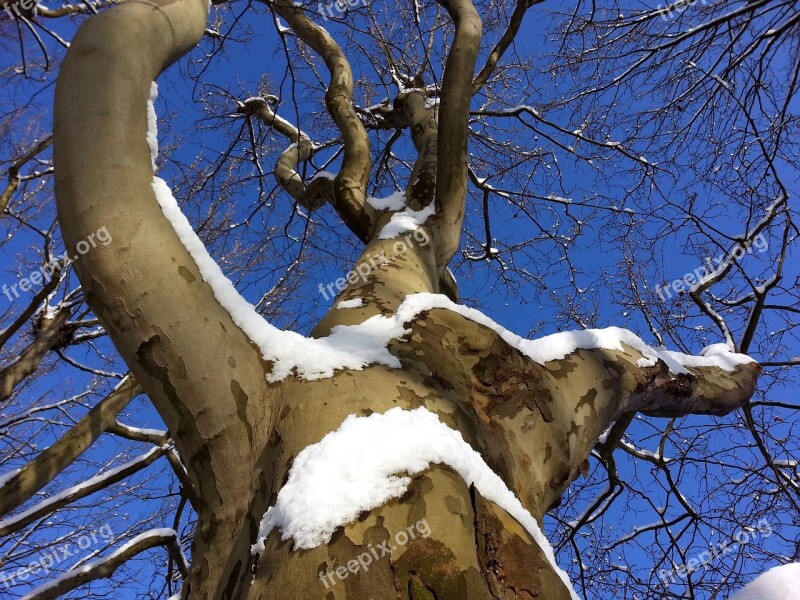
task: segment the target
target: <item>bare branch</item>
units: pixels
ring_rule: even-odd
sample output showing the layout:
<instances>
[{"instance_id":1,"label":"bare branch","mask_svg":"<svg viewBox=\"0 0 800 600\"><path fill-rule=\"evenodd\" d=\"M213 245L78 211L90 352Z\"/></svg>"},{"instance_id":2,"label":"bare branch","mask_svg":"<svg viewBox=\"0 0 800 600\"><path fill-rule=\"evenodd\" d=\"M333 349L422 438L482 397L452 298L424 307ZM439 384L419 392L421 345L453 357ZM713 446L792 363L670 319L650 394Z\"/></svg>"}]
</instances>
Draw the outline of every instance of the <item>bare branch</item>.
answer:
<instances>
[{"instance_id":1,"label":"bare branch","mask_svg":"<svg viewBox=\"0 0 800 600\"><path fill-rule=\"evenodd\" d=\"M0 536L5 536L17 531L36 520L74 502L112 485L147 467L165 454L168 448L164 446L154 448L140 457L61 492L13 517L0 521Z\"/></svg>"},{"instance_id":2,"label":"bare branch","mask_svg":"<svg viewBox=\"0 0 800 600\"><path fill-rule=\"evenodd\" d=\"M104 398L58 441L42 452L32 461L24 466L0 488L0 516L5 515L29 499L52 480L86 451L103 432L107 431L116 421L117 416L141 391L134 378L128 374L109 395Z\"/></svg>"}]
</instances>

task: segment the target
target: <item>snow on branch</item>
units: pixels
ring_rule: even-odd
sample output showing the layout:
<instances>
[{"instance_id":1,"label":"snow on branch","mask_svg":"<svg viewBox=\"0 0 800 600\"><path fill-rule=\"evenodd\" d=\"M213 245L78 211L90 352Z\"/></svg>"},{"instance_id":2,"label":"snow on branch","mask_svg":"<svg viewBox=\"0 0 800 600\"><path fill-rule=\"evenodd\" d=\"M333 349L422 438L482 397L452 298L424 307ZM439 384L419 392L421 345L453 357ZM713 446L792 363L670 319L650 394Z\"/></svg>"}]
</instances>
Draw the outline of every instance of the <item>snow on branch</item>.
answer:
<instances>
[{"instance_id":1,"label":"snow on branch","mask_svg":"<svg viewBox=\"0 0 800 600\"><path fill-rule=\"evenodd\" d=\"M242 297L211 256L180 209L168 185L161 178L155 178L153 184L155 195L165 216L171 223L184 246L195 261L204 281L209 284L216 298L231 316L232 320L260 349L265 360L273 364L267 379L272 382L279 381L294 373L301 378L312 380L331 377L336 370L345 368L359 370L371 364L380 364L393 368L401 368L400 361L387 350L388 343L410 332L404 326L425 310L442 308L454 311L497 332L507 342L540 364L562 358L579 348L621 350L623 342L643 354L639 366L654 366L659 359L665 362L673 373L688 373L685 367L715 366L730 372L741 364L753 362L749 357L724 351L721 347L713 347L705 356L692 356L650 347L634 334L621 328L596 329L559 333L536 340L526 340L507 330L476 310L456 304L444 295L424 293L408 295L395 314L390 316L376 315L357 325L334 327L330 335L322 338L307 338L295 332L280 330L265 321L252 304Z\"/></svg>"},{"instance_id":2,"label":"snow on branch","mask_svg":"<svg viewBox=\"0 0 800 600\"><path fill-rule=\"evenodd\" d=\"M253 305L242 297L207 250L182 212L167 183L159 177L154 177L152 188L163 213L169 221L183 245L195 261L204 281L210 286L216 299L229 314L236 325L260 348L263 358L273 365L266 378L273 383L294 374L309 381L331 377L336 370L347 369L360 370L371 364L380 364L393 368L401 368L400 361L386 349L389 342L410 332L404 326L422 312L435 308L451 310L495 331L509 344L540 364L561 359L579 349L623 350L623 343L643 354L637 365L643 367L654 366L660 359L676 374L689 374L685 367L716 367L729 372L735 371L738 365L755 362L747 356L729 352L720 345L709 346L699 357L650 347L632 332L616 327L559 333L536 340L526 340L510 332L476 310L459 305L442 295L425 293L409 295L393 316L376 315L357 325L334 327L330 335L323 338L307 338L295 332L280 330L264 320ZM407 210L394 216L380 237L389 237L407 229L414 229L428 218L432 206L417 212ZM153 101L158 91L154 83L148 110L148 142L153 160L157 154L157 131Z\"/></svg>"},{"instance_id":3,"label":"snow on branch","mask_svg":"<svg viewBox=\"0 0 800 600\"><path fill-rule=\"evenodd\" d=\"M567 575L557 564L552 548L536 521L501 479L467 443L459 432L448 427L433 413L422 407L412 410L396 407L383 414L375 413L367 417L349 416L338 429L299 453L291 468L288 481L280 491L276 503L264 514L252 552L257 555L264 551L266 538L275 528L280 529L282 540L292 539L296 548L310 549L328 542L336 529L356 519L361 512L372 510L405 493L413 477L435 464L444 464L453 468L468 485L473 485L482 496L500 506L523 526L540 547L552 567L567 587L573 599L578 599Z\"/></svg>"},{"instance_id":4,"label":"snow on branch","mask_svg":"<svg viewBox=\"0 0 800 600\"><path fill-rule=\"evenodd\" d=\"M71 464L88 449L101 434L114 427L117 415L142 391L132 375L128 374L119 383L111 393L104 398L85 415L61 438L20 469L0 476L0 516L4 516L28 500Z\"/></svg>"},{"instance_id":5,"label":"snow on branch","mask_svg":"<svg viewBox=\"0 0 800 600\"><path fill-rule=\"evenodd\" d=\"M34 506L16 515L0 521L0 537L8 535L45 515L52 513L60 508L125 479L134 473L140 471L165 454L168 448L167 446L160 446L152 449L144 455L66 489Z\"/></svg>"},{"instance_id":6,"label":"snow on branch","mask_svg":"<svg viewBox=\"0 0 800 600\"><path fill-rule=\"evenodd\" d=\"M57 578L36 589L24 597L23 600L48 600L57 598L87 583L98 579L110 577L122 564L139 554L154 547L165 546L175 560L181 573L185 578L188 574L188 563L181 549L176 531L172 529L160 528L151 530L137 536L108 556L91 562L66 572Z\"/></svg>"}]
</instances>

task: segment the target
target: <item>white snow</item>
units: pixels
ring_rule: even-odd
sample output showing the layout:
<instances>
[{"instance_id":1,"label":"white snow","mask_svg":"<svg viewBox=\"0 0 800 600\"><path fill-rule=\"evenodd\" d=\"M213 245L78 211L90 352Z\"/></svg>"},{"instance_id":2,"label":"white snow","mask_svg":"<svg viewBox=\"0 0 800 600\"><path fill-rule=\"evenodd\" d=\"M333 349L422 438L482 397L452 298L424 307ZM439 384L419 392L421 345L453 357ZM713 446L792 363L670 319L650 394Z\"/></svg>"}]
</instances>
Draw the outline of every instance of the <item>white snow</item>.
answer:
<instances>
[{"instance_id":1,"label":"white snow","mask_svg":"<svg viewBox=\"0 0 800 600\"><path fill-rule=\"evenodd\" d=\"M324 170L320 170L311 177L310 181L315 181L313 180L320 179L335 180L337 174Z\"/></svg>"},{"instance_id":2,"label":"white snow","mask_svg":"<svg viewBox=\"0 0 800 600\"><path fill-rule=\"evenodd\" d=\"M336 369L348 368L359 370L372 363L379 363L395 368L400 368L399 360L387 351L386 342L404 334L404 329L396 319L378 316L369 319L360 325L334 327L330 336L317 339L307 338L296 332L283 331L271 325L259 315L254 306L241 296L208 252L181 211L168 186L161 178L155 178L153 184L155 194L165 216L171 223L182 243L196 263L204 281L209 284L216 298L229 314L234 322L261 350L265 360L273 362L273 368L267 377L270 382L282 380L296 370L297 376L310 380L331 377Z\"/></svg>"},{"instance_id":3,"label":"white snow","mask_svg":"<svg viewBox=\"0 0 800 600\"><path fill-rule=\"evenodd\" d=\"M610 433L612 429L613 425L609 425L601 435L599 436L598 441L599 444L604 444L607 440L608 436Z\"/></svg>"},{"instance_id":4,"label":"white snow","mask_svg":"<svg viewBox=\"0 0 800 600\"><path fill-rule=\"evenodd\" d=\"M366 202L375 209L381 211L385 210L394 211L402 210L405 206L405 195L404 191L397 191L385 198L368 197Z\"/></svg>"},{"instance_id":5,"label":"white snow","mask_svg":"<svg viewBox=\"0 0 800 600\"><path fill-rule=\"evenodd\" d=\"M121 423L118 419L116 423L126 430L130 432L145 436L152 436L163 437L167 435L168 431L152 428L143 428Z\"/></svg>"},{"instance_id":6,"label":"white snow","mask_svg":"<svg viewBox=\"0 0 800 600\"><path fill-rule=\"evenodd\" d=\"M426 222L428 217L432 216L436 210L433 201L428 206L418 211L407 208L401 212L393 214L390 221L381 231L379 235L379 239L391 239L399 235L408 231L413 231Z\"/></svg>"},{"instance_id":7,"label":"white snow","mask_svg":"<svg viewBox=\"0 0 800 600\"><path fill-rule=\"evenodd\" d=\"M9 471L0 475L0 488L4 487L5 484L11 479L17 475L21 472L21 468L17 468Z\"/></svg>"},{"instance_id":8,"label":"white snow","mask_svg":"<svg viewBox=\"0 0 800 600\"><path fill-rule=\"evenodd\" d=\"M502 507L524 527L539 545L554 569L571 592L572 599L578 598L565 572L558 567L552 548L535 520L500 478L464 440L459 432L448 427L433 413L422 407L410 411L396 407L383 414L375 413L367 417L348 416L337 431L329 433L319 442L307 447L297 455L291 468L288 481L279 492L275 505L269 508L262 520L257 541L252 548L254 555L263 552L266 538L276 527L280 529L282 540L292 539L296 548L309 549L328 542L336 529L354 520L361 512L371 510L406 492L413 476L427 469L432 464L445 464L451 467L470 485L474 484L481 495Z\"/></svg>"},{"instance_id":9,"label":"white snow","mask_svg":"<svg viewBox=\"0 0 800 600\"><path fill-rule=\"evenodd\" d=\"M644 358L639 360L639 366L653 366L661 358L673 373L688 373L684 367L715 366L730 372L735 370L738 365L753 362L751 358L745 355L723 351L724 344L719 344L711 355L703 356L694 356L649 346L640 338L628 330L617 327L561 332L533 340L524 339L504 328L479 311L462 305L457 305L444 295L424 294L409 295L398 309L396 318L403 319L402 323L407 322L422 311L437 308L449 309L462 315L495 331L507 342L541 365L553 360L560 360L579 349L592 349L623 350L623 343L642 353Z\"/></svg>"},{"instance_id":10,"label":"white snow","mask_svg":"<svg viewBox=\"0 0 800 600\"><path fill-rule=\"evenodd\" d=\"M339 302L336 308L339 309L355 308L359 308L364 306L363 298L353 298L355 299L346 300Z\"/></svg>"},{"instance_id":11,"label":"white snow","mask_svg":"<svg viewBox=\"0 0 800 600\"><path fill-rule=\"evenodd\" d=\"M740 591L729 598L729 600L789 600L798 598L800 594L800 563L791 563L772 568L762 574Z\"/></svg>"},{"instance_id":12,"label":"white snow","mask_svg":"<svg viewBox=\"0 0 800 600\"><path fill-rule=\"evenodd\" d=\"M150 95L147 106L147 122L148 128L146 136L147 143L150 151L152 167L155 174L157 170L156 161L158 154L158 138L157 117L155 109L155 101L158 95L158 85L154 80L151 84Z\"/></svg>"}]
</instances>

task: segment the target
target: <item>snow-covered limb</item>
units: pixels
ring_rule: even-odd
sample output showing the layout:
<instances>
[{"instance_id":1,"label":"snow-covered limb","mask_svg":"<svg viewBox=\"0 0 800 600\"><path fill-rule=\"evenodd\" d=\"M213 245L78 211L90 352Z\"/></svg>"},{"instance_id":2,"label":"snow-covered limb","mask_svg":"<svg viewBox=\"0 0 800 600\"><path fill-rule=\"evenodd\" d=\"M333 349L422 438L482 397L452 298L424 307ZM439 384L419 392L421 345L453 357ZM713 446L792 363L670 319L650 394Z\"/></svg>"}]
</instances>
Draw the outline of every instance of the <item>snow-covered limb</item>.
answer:
<instances>
[{"instance_id":1,"label":"snow-covered limb","mask_svg":"<svg viewBox=\"0 0 800 600\"><path fill-rule=\"evenodd\" d=\"M151 443L159 445L164 444L168 435L168 431L149 428L140 428L117 421L108 427L108 432L135 441Z\"/></svg>"},{"instance_id":2,"label":"snow-covered limb","mask_svg":"<svg viewBox=\"0 0 800 600\"><path fill-rule=\"evenodd\" d=\"M280 491L275 505L269 508L261 522L258 538L252 549L253 554L263 553L267 536L276 528L281 530L283 540L292 539L296 548L309 549L328 542L336 529L351 522L363 511L372 510L405 493L413 476L422 472L433 464L444 464L453 468L468 485L473 485L482 496L500 506L521 524L538 544L554 570L569 590L573 599L578 598L565 572L557 565L552 548L533 517L477 452L470 447L459 432L448 427L433 413L422 407L410 411L396 407L382 414L375 413L367 417L349 416L337 430L328 434L319 442L304 449L295 459L287 482Z\"/></svg>"},{"instance_id":3,"label":"snow-covered limb","mask_svg":"<svg viewBox=\"0 0 800 600\"><path fill-rule=\"evenodd\" d=\"M146 467L166 453L168 446L154 448L140 457L88 479L67 489L12 517L0 521L0 536L4 536L23 527L31 522L68 504L124 479L136 472Z\"/></svg>"},{"instance_id":4,"label":"snow-covered limb","mask_svg":"<svg viewBox=\"0 0 800 600\"><path fill-rule=\"evenodd\" d=\"M160 528L151 530L137 536L106 557L98 559L64 573L55 579L29 593L22 600L48 600L57 598L91 581L111 576L118 567L131 558L149 549L160 546L164 546L168 548L180 571L186 577L188 573L188 563L183 553L175 530L166 528Z\"/></svg>"},{"instance_id":5,"label":"snow-covered limb","mask_svg":"<svg viewBox=\"0 0 800 600\"><path fill-rule=\"evenodd\" d=\"M229 313L233 320L262 351L264 359L274 363L268 379L278 381L292 374L311 380L332 376L336 370L346 368L359 370L370 364L381 364L394 368L400 368L400 361L387 350L387 343L408 333L405 325L422 312L436 308L451 310L495 331L507 342L538 363L561 359L580 348L622 350L624 343L643 354L639 367L653 366L660 360L667 364L672 373L687 374L687 367L717 367L731 373L739 365L754 362L748 356L723 351L717 346L706 356L693 356L650 347L632 332L616 327L559 333L536 340L526 340L504 328L478 311L455 303L443 295L425 293L409 295L393 316L373 316L359 325L335 327L330 336L318 339L308 338L293 332L279 330L264 320L250 303L241 296L208 252L181 211L167 184L157 177L152 185L159 204L219 302Z\"/></svg>"}]
</instances>

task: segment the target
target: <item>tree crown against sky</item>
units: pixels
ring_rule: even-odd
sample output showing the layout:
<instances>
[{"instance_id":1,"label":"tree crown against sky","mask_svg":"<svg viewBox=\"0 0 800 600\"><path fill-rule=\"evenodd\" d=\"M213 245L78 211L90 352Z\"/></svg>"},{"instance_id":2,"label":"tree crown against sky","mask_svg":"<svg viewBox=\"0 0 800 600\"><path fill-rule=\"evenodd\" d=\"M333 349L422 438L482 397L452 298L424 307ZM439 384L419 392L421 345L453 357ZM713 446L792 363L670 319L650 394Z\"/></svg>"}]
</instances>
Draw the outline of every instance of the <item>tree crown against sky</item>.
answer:
<instances>
[{"instance_id":1,"label":"tree crown against sky","mask_svg":"<svg viewBox=\"0 0 800 600\"><path fill-rule=\"evenodd\" d=\"M710 343L725 342L766 365L753 405L724 418L634 419L614 455L599 447L585 479L577 481L551 514L550 530L565 566L580 553L570 575L598 597L662 595L657 569L683 564L721 538L766 521L776 534L741 547L737 555L709 563L688 584L680 577L672 591L678 596L687 584L700 597L720 584L734 590L763 566L797 556L791 519L798 505L795 456L797 267L791 191L796 185L797 4L764 0L735 4L701 2L666 14L638 5L477 3L484 27L478 74L512 22L520 20L519 33L471 104L467 211L461 245L451 264L463 303L479 307L510 328L530 338L566 329L619 325L634 330L649 342L695 354ZM363 244L329 205L310 212L276 184L273 165L292 140L279 127L258 117L263 106L308 134L317 149L298 169L305 178L342 167L341 134L324 106L327 72L314 52L296 39L270 5L233 2L214 8L201 46L159 80L160 171L208 248L240 291L273 323L307 333L331 303L319 290L349 270ZM9 185L3 219L7 285L13 285L63 251L55 218L50 150L52 86L66 43L91 9L80 4L0 21L4 105L11 107L0 128ZM453 25L438 4L377 3L332 10L309 3L306 14L331 32L353 67L355 109L371 141L370 196L385 197L407 185L415 150L407 131L398 133L390 103L405 88L425 88L435 103ZM41 366L22 380L4 409L7 467L18 467L54 441L118 382L126 369L88 309L74 276L67 270L42 296L17 288L3 310L4 361L12 362L50 322L41 306L70 306ZM109 523L121 542L150 527L176 522L185 536L194 519L165 460L128 480L9 537L8 555L21 564L57 539ZM108 466L138 457L154 440L121 425L43 492L48 496ZM125 578L138 568L131 562L111 581L132 593L163 589L166 569L152 568L152 583ZM164 427L141 397L125 410L130 424Z\"/></svg>"}]
</instances>

